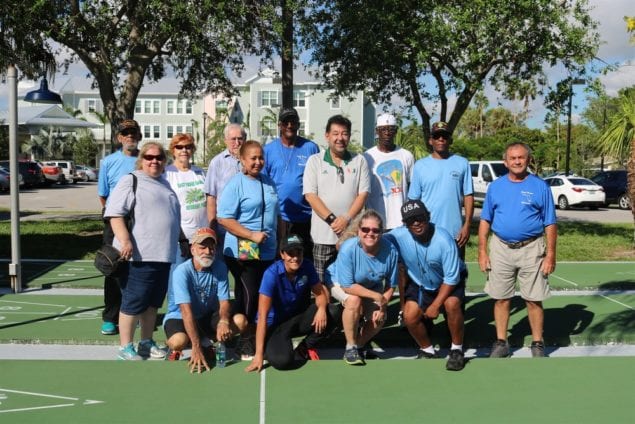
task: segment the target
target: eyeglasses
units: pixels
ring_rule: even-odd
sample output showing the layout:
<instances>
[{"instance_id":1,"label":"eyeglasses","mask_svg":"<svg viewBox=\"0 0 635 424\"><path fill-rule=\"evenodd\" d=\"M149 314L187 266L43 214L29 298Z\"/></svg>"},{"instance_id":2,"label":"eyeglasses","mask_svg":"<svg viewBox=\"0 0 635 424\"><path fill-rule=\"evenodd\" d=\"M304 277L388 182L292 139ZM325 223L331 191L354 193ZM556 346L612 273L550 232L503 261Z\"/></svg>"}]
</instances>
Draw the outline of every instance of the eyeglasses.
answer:
<instances>
[{"instance_id":1,"label":"eyeglasses","mask_svg":"<svg viewBox=\"0 0 635 424\"><path fill-rule=\"evenodd\" d=\"M244 137L240 136L242 137L232 137L227 140L233 141L237 141L241 142L244 141Z\"/></svg>"},{"instance_id":2,"label":"eyeglasses","mask_svg":"<svg viewBox=\"0 0 635 424\"><path fill-rule=\"evenodd\" d=\"M283 121L280 121L280 124L284 127L291 125L291 126L295 126L299 125L299 121L295 120L287 120Z\"/></svg>"},{"instance_id":3,"label":"eyeglasses","mask_svg":"<svg viewBox=\"0 0 635 424\"><path fill-rule=\"evenodd\" d=\"M139 132L135 129L125 129L119 132L123 136L136 136L138 133Z\"/></svg>"},{"instance_id":4,"label":"eyeglasses","mask_svg":"<svg viewBox=\"0 0 635 424\"><path fill-rule=\"evenodd\" d=\"M161 155L153 155L145 154L147 155L143 155L143 159L149 161L156 160L160 162L164 161L165 160L165 156Z\"/></svg>"},{"instance_id":5,"label":"eyeglasses","mask_svg":"<svg viewBox=\"0 0 635 424\"><path fill-rule=\"evenodd\" d=\"M436 140L443 138L443 139L447 140L451 140L451 135L442 133L436 135L432 135L432 138Z\"/></svg>"},{"instance_id":6,"label":"eyeglasses","mask_svg":"<svg viewBox=\"0 0 635 424\"><path fill-rule=\"evenodd\" d=\"M380 132L395 132L397 131L397 127L395 126L380 126L382 127L377 127L377 131Z\"/></svg>"},{"instance_id":7,"label":"eyeglasses","mask_svg":"<svg viewBox=\"0 0 635 424\"><path fill-rule=\"evenodd\" d=\"M380 228L372 227L360 227L359 229L362 233L366 234L370 233L375 234L380 234L381 230Z\"/></svg>"},{"instance_id":8,"label":"eyeglasses","mask_svg":"<svg viewBox=\"0 0 635 424\"><path fill-rule=\"evenodd\" d=\"M189 144L187 145L176 145L175 144L174 149L179 150L185 149L188 150L193 150L193 144Z\"/></svg>"},{"instance_id":9,"label":"eyeglasses","mask_svg":"<svg viewBox=\"0 0 635 424\"><path fill-rule=\"evenodd\" d=\"M424 223L427 221L422 217L412 217L414 218L409 218L409 219L404 221L404 223L408 226L414 225L416 223Z\"/></svg>"},{"instance_id":10,"label":"eyeglasses","mask_svg":"<svg viewBox=\"0 0 635 424\"><path fill-rule=\"evenodd\" d=\"M337 173L341 184L342 183L343 185L344 181L344 171L342 167L337 167Z\"/></svg>"}]
</instances>

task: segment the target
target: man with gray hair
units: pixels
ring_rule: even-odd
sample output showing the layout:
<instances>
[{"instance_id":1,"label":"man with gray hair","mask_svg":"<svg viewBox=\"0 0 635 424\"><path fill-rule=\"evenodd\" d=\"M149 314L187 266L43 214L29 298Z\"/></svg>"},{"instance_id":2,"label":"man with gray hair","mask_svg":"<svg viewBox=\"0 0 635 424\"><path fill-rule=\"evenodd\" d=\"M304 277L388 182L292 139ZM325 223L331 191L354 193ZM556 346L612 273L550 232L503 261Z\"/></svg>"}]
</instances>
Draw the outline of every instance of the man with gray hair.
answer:
<instances>
[{"instance_id":1,"label":"man with gray hair","mask_svg":"<svg viewBox=\"0 0 635 424\"><path fill-rule=\"evenodd\" d=\"M222 246L224 238L225 230L216 224L217 204L217 200L220 196L229 179L241 170L239 151L242 144L246 139L246 133L240 124L233 123L226 126L224 130L224 141L227 148L210 160L208 167L204 186L207 200L207 214L210 227L217 232L219 240L218 244Z\"/></svg>"}]
</instances>

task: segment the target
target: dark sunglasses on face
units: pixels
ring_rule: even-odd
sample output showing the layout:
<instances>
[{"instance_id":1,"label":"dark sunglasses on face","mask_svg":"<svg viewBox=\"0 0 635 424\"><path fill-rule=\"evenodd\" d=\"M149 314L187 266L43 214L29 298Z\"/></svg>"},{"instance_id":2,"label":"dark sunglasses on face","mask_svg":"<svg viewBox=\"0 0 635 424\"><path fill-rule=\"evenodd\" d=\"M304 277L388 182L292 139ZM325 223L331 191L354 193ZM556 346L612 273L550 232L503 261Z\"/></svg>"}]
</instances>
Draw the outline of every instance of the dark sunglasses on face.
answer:
<instances>
[{"instance_id":1,"label":"dark sunglasses on face","mask_svg":"<svg viewBox=\"0 0 635 424\"><path fill-rule=\"evenodd\" d=\"M281 125L285 127L290 125L295 126L299 125L299 121L295 120L284 120L286 121L281 121Z\"/></svg>"},{"instance_id":2,"label":"dark sunglasses on face","mask_svg":"<svg viewBox=\"0 0 635 424\"><path fill-rule=\"evenodd\" d=\"M147 155L143 155L143 159L149 161L156 160L160 162L164 161L165 159L166 158L162 155L153 155L145 154Z\"/></svg>"},{"instance_id":3,"label":"dark sunglasses on face","mask_svg":"<svg viewBox=\"0 0 635 424\"><path fill-rule=\"evenodd\" d=\"M433 139L437 140L442 138L446 140L451 140L452 137L450 135L446 134L437 134L432 136Z\"/></svg>"},{"instance_id":4,"label":"dark sunglasses on face","mask_svg":"<svg viewBox=\"0 0 635 424\"><path fill-rule=\"evenodd\" d=\"M174 149L179 150L185 149L188 150L193 150L193 145L191 144L187 144L189 145L176 145L175 144Z\"/></svg>"},{"instance_id":5,"label":"dark sunglasses on face","mask_svg":"<svg viewBox=\"0 0 635 424\"><path fill-rule=\"evenodd\" d=\"M404 223L408 226L414 225L416 223L424 223L425 221L423 218L419 217L414 217L404 221Z\"/></svg>"},{"instance_id":6,"label":"dark sunglasses on face","mask_svg":"<svg viewBox=\"0 0 635 424\"><path fill-rule=\"evenodd\" d=\"M120 134L123 136L129 136L131 135L136 136L138 133L136 129L125 129L120 132Z\"/></svg>"},{"instance_id":7,"label":"dark sunglasses on face","mask_svg":"<svg viewBox=\"0 0 635 424\"><path fill-rule=\"evenodd\" d=\"M343 185L344 181L344 173L343 168L339 167L337 167L337 173L341 184L342 183Z\"/></svg>"},{"instance_id":8,"label":"dark sunglasses on face","mask_svg":"<svg viewBox=\"0 0 635 424\"><path fill-rule=\"evenodd\" d=\"M372 234L380 234L381 230L378 228L365 227L361 227L359 228L362 233L367 234L370 232L372 232Z\"/></svg>"}]
</instances>

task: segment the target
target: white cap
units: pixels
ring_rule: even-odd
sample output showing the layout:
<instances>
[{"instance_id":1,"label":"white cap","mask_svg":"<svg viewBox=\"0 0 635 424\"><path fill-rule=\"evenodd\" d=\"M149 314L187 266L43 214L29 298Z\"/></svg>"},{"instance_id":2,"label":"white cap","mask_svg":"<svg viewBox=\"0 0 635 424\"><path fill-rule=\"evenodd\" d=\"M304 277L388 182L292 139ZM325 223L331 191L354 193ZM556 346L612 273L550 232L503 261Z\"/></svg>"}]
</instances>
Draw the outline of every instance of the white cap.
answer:
<instances>
[{"instance_id":1,"label":"white cap","mask_svg":"<svg viewBox=\"0 0 635 424\"><path fill-rule=\"evenodd\" d=\"M397 124L396 119L393 115L389 114L383 114L379 116L378 115L376 123L376 127L387 126L396 126Z\"/></svg>"}]
</instances>

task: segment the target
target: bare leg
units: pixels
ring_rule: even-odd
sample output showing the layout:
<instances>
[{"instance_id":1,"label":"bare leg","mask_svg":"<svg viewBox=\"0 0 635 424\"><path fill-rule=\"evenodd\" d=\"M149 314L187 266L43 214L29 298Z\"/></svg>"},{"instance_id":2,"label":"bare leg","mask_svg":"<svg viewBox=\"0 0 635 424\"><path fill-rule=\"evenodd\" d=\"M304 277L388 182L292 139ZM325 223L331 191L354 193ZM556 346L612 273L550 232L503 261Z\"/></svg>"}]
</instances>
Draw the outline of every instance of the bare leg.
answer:
<instances>
[{"instance_id":1,"label":"bare leg","mask_svg":"<svg viewBox=\"0 0 635 424\"><path fill-rule=\"evenodd\" d=\"M129 343L133 342L134 338L135 327L139 317L138 315L128 315L120 311L119 318L120 345L124 346Z\"/></svg>"},{"instance_id":2,"label":"bare leg","mask_svg":"<svg viewBox=\"0 0 635 424\"><path fill-rule=\"evenodd\" d=\"M448 297L444 303L444 307L447 315L448 326L450 333L452 343L456 345L462 345L464 336L464 318L461 305L461 301L456 297Z\"/></svg>"},{"instance_id":3,"label":"bare leg","mask_svg":"<svg viewBox=\"0 0 635 424\"><path fill-rule=\"evenodd\" d=\"M420 348L426 348L432 345L424 324L421 319L423 315L421 310L416 302L408 300L404 305L404 322L409 332Z\"/></svg>"},{"instance_id":4,"label":"bare leg","mask_svg":"<svg viewBox=\"0 0 635 424\"><path fill-rule=\"evenodd\" d=\"M543 341L544 312L542 302L526 301L527 308L528 312L528 317L532 335L532 341Z\"/></svg>"},{"instance_id":5,"label":"bare leg","mask_svg":"<svg viewBox=\"0 0 635 424\"><path fill-rule=\"evenodd\" d=\"M154 331L156 321L157 313L157 308L152 307L148 307L139 317L141 329L141 340L151 339Z\"/></svg>"},{"instance_id":6,"label":"bare leg","mask_svg":"<svg viewBox=\"0 0 635 424\"><path fill-rule=\"evenodd\" d=\"M499 299L495 301L494 311L494 315L496 330L497 339L503 340L507 340L507 334L511 300L509 299Z\"/></svg>"},{"instance_id":7,"label":"bare leg","mask_svg":"<svg viewBox=\"0 0 635 424\"><path fill-rule=\"evenodd\" d=\"M361 299L357 296L351 295L347 298L342 315L342 323L347 345L356 345L358 324L361 314Z\"/></svg>"}]
</instances>

